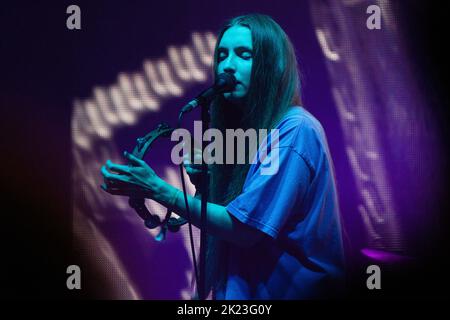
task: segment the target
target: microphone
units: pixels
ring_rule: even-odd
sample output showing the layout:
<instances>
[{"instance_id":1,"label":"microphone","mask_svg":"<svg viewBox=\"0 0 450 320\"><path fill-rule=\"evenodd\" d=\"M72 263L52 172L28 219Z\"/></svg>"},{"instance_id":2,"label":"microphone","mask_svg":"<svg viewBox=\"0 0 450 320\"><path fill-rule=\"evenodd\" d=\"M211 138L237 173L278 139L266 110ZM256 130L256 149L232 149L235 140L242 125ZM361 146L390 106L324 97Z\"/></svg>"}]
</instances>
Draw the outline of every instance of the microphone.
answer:
<instances>
[{"instance_id":1,"label":"microphone","mask_svg":"<svg viewBox=\"0 0 450 320\"><path fill-rule=\"evenodd\" d=\"M194 99L184 106L181 111L180 114L190 111L196 107L202 104L206 104L212 101L212 100L216 95L234 90L237 83L237 81L233 74L227 73L222 73L217 76L214 84L210 87L205 90L201 93Z\"/></svg>"}]
</instances>

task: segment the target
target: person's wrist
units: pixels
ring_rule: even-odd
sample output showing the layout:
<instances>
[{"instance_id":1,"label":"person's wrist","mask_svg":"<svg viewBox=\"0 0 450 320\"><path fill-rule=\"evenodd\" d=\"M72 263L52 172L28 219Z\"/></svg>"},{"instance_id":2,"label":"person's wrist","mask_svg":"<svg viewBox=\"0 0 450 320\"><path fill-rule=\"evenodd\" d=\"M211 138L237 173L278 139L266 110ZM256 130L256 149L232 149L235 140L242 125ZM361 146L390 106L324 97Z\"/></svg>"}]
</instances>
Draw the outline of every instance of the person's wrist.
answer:
<instances>
[{"instance_id":1,"label":"person's wrist","mask_svg":"<svg viewBox=\"0 0 450 320\"><path fill-rule=\"evenodd\" d=\"M166 182L164 180L160 180L162 181L158 183L158 187L156 189L154 193L153 199L158 202L169 208L172 208L176 206L177 197L178 197L179 190Z\"/></svg>"},{"instance_id":2,"label":"person's wrist","mask_svg":"<svg viewBox=\"0 0 450 320\"><path fill-rule=\"evenodd\" d=\"M167 183L163 180L159 178L159 179L154 180L151 187L149 187L147 192L146 197L147 198L160 202L163 198L163 193L165 192L166 186Z\"/></svg>"}]
</instances>

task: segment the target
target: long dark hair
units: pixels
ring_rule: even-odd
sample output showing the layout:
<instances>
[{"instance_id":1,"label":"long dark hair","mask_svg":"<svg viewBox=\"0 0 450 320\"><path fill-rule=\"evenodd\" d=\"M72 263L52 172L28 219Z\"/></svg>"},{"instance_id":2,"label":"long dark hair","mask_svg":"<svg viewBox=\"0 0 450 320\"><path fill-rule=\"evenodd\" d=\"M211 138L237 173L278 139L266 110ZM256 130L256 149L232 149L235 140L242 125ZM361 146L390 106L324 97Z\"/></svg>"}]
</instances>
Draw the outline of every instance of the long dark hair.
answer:
<instances>
[{"instance_id":1,"label":"long dark hair","mask_svg":"<svg viewBox=\"0 0 450 320\"><path fill-rule=\"evenodd\" d=\"M291 105L301 105L300 86L300 81L295 52L292 44L288 37L281 27L270 16L259 14L249 14L232 18L220 30L214 52L214 76L217 77L218 53L218 47L225 31L234 26L239 25L250 29L252 38L253 58L250 85L245 100L245 106L238 109L221 96L217 97L211 104L211 127L221 130L225 141L225 129L232 129L241 128L245 130L252 128L256 130L265 129L269 131L276 126ZM249 150L248 146L246 147L246 164L215 164L210 166L211 173L210 186L210 201L225 206L240 194L250 166L248 155ZM225 272L223 268L226 263L226 243L209 236L207 258L207 276L206 285L208 290L223 283ZM224 157L226 153L224 149Z\"/></svg>"}]
</instances>

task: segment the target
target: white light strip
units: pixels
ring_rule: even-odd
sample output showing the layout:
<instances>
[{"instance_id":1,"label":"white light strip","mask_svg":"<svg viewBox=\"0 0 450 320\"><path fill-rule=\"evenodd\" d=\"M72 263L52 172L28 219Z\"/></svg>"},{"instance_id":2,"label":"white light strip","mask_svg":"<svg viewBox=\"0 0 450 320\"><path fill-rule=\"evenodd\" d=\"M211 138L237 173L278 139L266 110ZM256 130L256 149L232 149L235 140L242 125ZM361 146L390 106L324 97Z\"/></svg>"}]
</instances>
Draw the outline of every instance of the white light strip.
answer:
<instances>
[{"instance_id":1,"label":"white light strip","mask_svg":"<svg viewBox=\"0 0 450 320\"><path fill-rule=\"evenodd\" d=\"M143 71L131 74L119 73L117 83L106 88L95 87L93 91L93 98L74 102L74 109L80 108L84 110L74 110L74 114L86 115L86 117L77 116L72 119L73 140L76 145L87 150L93 145L90 140L101 139L108 139L112 136L112 132L123 125L135 125L138 114L146 111L157 112L163 98L180 97L184 92L184 84L194 81L205 82L208 77L205 68L210 68L216 39L212 32L201 33L195 32L191 35L192 45L178 47L168 46L168 57L161 59L143 61Z\"/></svg>"},{"instance_id":2,"label":"white light strip","mask_svg":"<svg viewBox=\"0 0 450 320\"><path fill-rule=\"evenodd\" d=\"M316 35L318 39L319 43L326 58L330 60L335 62L340 60L340 55L336 52L331 50L328 44L324 30L320 29L316 29Z\"/></svg>"},{"instance_id":3,"label":"white light strip","mask_svg":"<svg viewBox=\"0 0 450 320\"><path fill-rule=\"evenodd\" d=\"M210 71L215 40L213 33L196 33L192 34L192 46L168 47L168 57L151 60L144 60L141 71L130 73L119 72L117 82L105 87L95 86L93 90L93 97L75 101L71 120L74 164L72 173L74 186L73 199L74 225L77 237L81 239L89 256L93 253L102 257L101 267L115 287L113 295L119 298L133 299L142 298L139 294L139 285L131 282L121 258L114 252L113 239L109 239L102 228L104 224L121 223L136 231L134 241L143 245L158 233L159 229L149 230L142 226L142 221L129 206L127 197L112 197L100 189L101 180L100 169L107 159L120 163L124 160L117 150L113 135L121 127L134 125L139 118L150 112L159 112L164 100L173 97L181 97L187 88L194 83L207 81ZM183 227L181 232L171 237L174 241L180 241L189 258L191 254L187 228ZM193 272L192 268L186 271L186 286L180 289L180 298L187 299L191 297ZM165 180L181 189L177 170L172 167L167 167ZM167 209L153 201L145 201L149 210L162 218L165 214ZM194 194L194 188L185 172L188 194ZM194 227L194 236L195 246L199 248L199 231Z\"/></svg>"}]
</instances>

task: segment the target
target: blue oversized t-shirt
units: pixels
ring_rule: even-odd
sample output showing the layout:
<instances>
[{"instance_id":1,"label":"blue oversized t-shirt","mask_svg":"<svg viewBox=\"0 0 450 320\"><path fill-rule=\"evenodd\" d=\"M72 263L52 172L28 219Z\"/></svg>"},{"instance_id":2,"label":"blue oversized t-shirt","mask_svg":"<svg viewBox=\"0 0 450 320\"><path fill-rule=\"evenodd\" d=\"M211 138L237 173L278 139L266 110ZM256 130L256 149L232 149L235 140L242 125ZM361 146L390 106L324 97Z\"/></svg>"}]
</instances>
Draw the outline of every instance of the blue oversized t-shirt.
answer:
<instances>
[{"instance_id":1,"label":"blue oversized t-shirt","mask_svg":"<svg viewBox=\"0 0 450 320\"><path fill-rule=\"evenodd\" d=\"M260 146L258 153L264 148L268 158L278 149L278 171L274 174L267 174L268 167L275 165L269 161L258 161L251 164L244 184L242 193L227 205L226 210L240 221L265 233L266 237L251 248L242 248L229 243L226 266L227 274L225 285L216 292L216 299L308 299L332 297L341 292L343 281L343 250L337 196L332 163L323 128L313 116L302 107L292 107L276 127L279 131L279 141L274 147L269 134L265 143Z\"/></svg>"}]
</instances>

